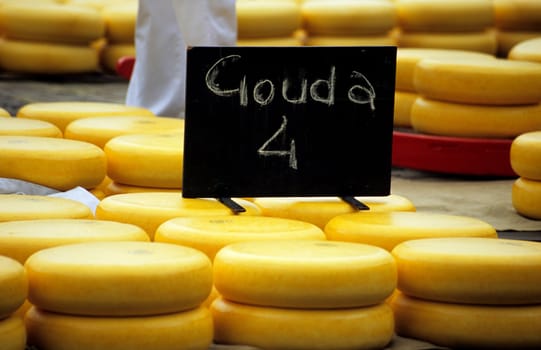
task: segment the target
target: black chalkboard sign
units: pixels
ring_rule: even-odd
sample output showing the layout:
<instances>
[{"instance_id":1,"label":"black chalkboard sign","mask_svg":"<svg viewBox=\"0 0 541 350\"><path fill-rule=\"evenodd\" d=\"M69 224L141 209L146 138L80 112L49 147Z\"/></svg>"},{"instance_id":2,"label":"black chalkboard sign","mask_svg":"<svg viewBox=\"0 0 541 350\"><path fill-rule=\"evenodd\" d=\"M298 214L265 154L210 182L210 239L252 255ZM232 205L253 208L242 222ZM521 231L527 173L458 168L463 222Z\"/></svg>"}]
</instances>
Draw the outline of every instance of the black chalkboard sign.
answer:
<instances>
[{"instance_id":1,"label":"black chalkboard sign","mask_svg":"<svg viewBox=\"0 0 541 350\"><path fill-rule=\"evenodd\" d=\"M183 197L200 197L327 196L382 196L390 194L390 180L396 57L396 47L195 47L188 49L187 60L185 133L183 175Z\"/></svg>"}]
</instances>

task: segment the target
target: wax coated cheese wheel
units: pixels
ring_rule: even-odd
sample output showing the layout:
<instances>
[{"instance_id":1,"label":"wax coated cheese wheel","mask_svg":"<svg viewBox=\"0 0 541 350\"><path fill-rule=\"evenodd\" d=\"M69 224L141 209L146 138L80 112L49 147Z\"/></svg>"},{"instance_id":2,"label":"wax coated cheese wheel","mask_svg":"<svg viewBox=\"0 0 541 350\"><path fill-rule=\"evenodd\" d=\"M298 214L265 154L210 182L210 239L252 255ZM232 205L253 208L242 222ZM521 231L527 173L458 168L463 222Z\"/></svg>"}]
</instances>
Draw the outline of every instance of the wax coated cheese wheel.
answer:
<instances>
[{"instance_id":1,"label":"wax coated cheese wheel","mask_svg":"<svg viewBox=\"0 0 541 350\"><path fill-rule=\"evenodd\" d=\"M214 261L214 286L225 299L245 304L275 307L314 309L345 308L373 305L383 302L396 288L396 265L390 253L378 247L356 243L310 240L272 241L268 240L234 243L225 247L216 254Z\"/></svg>"},{"instance_id":2,"label":"wax coated cheese wheel","mask_svg":"<svg viewBox=\"0 0 541 350\"><path fill-rule=\"evenodd\" d=\"M414 75L414 86L419 93L429 98L451 102L494 105L538 104L541 100L541 63L514 61L503 59L462 61L425 59L418 63Z\"/></svg>"},{"instance_id":3,"label":"wax coated cheese wheel","mask_svg":"<svg viewBox=\"0 0 541 350\"><path fill-rule=\"evenodd\" d=\"M481 237L498 238L496 230L489 224L481 220L471 217L432 213L412 212L361 212L357 213L341 215L331 219L324 229L329 240L363 243L378 246L390 251L397 245L402 242L414 239L441 237Z\"/></svg>"},{"instance_id":4,"label":"wax coated cheese wheel","mask_svg":"<svg viewBox=\"0 0 541 350\"><path fill-rule=\"evenodd\" d=\"M184 120L168 118L166 123L162 122L153 125L158 129L169 127L174 130L174 125L177 125L177 132L171 132L148 134L139 134L119 136L112 139L105 145L104 149L107 159L108 176L115 182L127 185L146 187L178 189L182 188L182 180L184 145L184 137L183 130ZM153 118L160 121L165 118Z\"/></svg>"},{"instance_id":5,"label":"wax coated cheese wheel","mask_svg":"<svg viewBox=\"0 0 541 350\"><path fill-rule=\"evenodd\" d=\"M390 302L394 313L397 334L401 336L423 340L436 345L452 348L469 349L537 349L541 346L541 305L509 306L497 306L469 305L433 302L409 297L403 294L399 294Z\"/></svg>"},{"instance_id":6,"label":"wax coated cheese wheel","mask_svg":"<svg viewBox=\"0 0 541 350\"><path fill-rule=\"evenodd\" d=\"M143 228L149 235L153 239L156 229L163 223L168 220L176 217L233 215L232 211L224 205L216 200L212 199L192 198L183 198L181 192L141 192L113 195L109 196L103 199L96 208L96 217L99 219L116 221L135 224ZM242 215L260 215L261 211L256 205L246 200L238 199L234 200L247 210Z\"/></svg>"},{"instance_id":7,"label":"wax coated cheese wheel","mask_svg":"<svg viewBox=\"0 0 541 350\"><path fill-rule=\"evenodd\" d=\"M135 41L135 31L138 8L138 1L127 1L125 2L119 2L106 5L102 10L102 15L105 21L105 36L110 43L126 43L133 44Z\"/></svg>"},{"instance_id":8,"label":"wax coated cheese wheel","mask_svg":"<svg viewBox=\"0 0 541 350\"><path fill-rule=\"evenodd\" d=\"M106 316L130 316L151 315L183 311L200 305L210 293L212 285L212 270L211 263L207 256L194 249L171 244L144 242L125 242L91 242L71 244L44 249L32 255L25 263L29 284L28 300L35 306L50 311L79 315Z\"/></svg>"},{"instance_id":9,"label":"wax coated cheese wheel","mask_svg":"<svg viewBox=\"0 0 541 350\"><path fill-rule=\"evenodd\" d=\"M334 35L336 36L326 35L328 36L319 35L315 36L311 35L306 38L306 45L309 46L395 46L396 42L392 36L388 35L380 35L346 36L347 35L340 36Z\"/></svg>"},{"instance_id":10,"label":"wax coated cheese wheel","mask_svg":"<svg viewBox=\"0 0 541 350\"><path fill-rule=\"evenodd\" d=\"M61 74L78 73L97 72L99 65L98 51L94 48L90 46L80 45L70 45L66 44L29 41L20 41L4 39L0 38L0 68L6 71L14 72L40 74Z\"/></svg>"},{"instance_id":11,"label":"wax coated cheese wheel","mask_svg":"<svg viewBox=\"0 0 541 350\"><path fill-rule=\"evenodd\" d=\"M127 106L122 104L101 102L93 102L76 101L72 102L38 102L26 104L18 110L17 115L18 117L43 120L48 121L56 125L63 131L69 123L77 119L102 116L147 116L151 117L155 115L149 110L141 107Z\"/></svg>"},{"instance_id":12,"label":"wax coated cheese wheel","mask_svg":"<svg viewBox=\"0 0 541 350\"><path fill-rule=\"evenodd\" d=\"M498 44L498 50L497 55L503 58L508 57L509 53L513 47L522 42L528 40L536 38L541 37L541 28L536 31L509 31L500 29L496 31Z\"/></svg>"},{"instance_id":13,"label":"wax coated cheese wheel","mask_svg":"<svg viewBox=\"0 0 541 350\"><path fill-rule=\"evenodd\" d=\"M24 264L28 257L40 250L52 247L74 243L97 241L149 241L149 237L144 230L137 226L113 221L76 219L38 219L36 220L19 220L0 223L0 255L8 256Z\"/></svg>"},{"instance_id":14,"label":"wax coated cheese wheel","mask_svg":"<svg viewBox=\"0 0 541 350\"><path fill-rule=\"evenodd\" d=\"M70 199L65 198L34 195L0 194L0 222L20 220L49 219L47 218L63 218L86 219L93 218L94 216L90 208L80 202Z\"/></svg>"},{"instance_id":15,"label":"wax coated cheese wheel","mask_svg":"<svg viewBox=\"0 0 541 350\"><path fill-rule=\"evenodd\" d=\"M72 315L66 315L49 312L35 308L31 308L26 315L25 322L28 334L28 344L40 350L71 350L75 349L96 350L123 350L146 349L159 350L182 349L208 349L212 342L213 330L211 314L208 309L201 307L192 310L162 315L131 317L84 317Z\"/></svg>"},{"instance_id":16,"label":"wax coated cheese wheel","mask_svg":"<svg viewBox=\"0 0 541 350\"><path fill-rule=\"evenodd\" d=\"M529 304L541 302L541 243L526 241L469 237L471 238L432 238L408 241L399 244L392 251L398 267L398 289L408 295L429 300L461 303L502 305L507 304Z\"/></svg>"},{"instance_id":17,"label":"wax coated cheese wheel","mask_svg":"<svg viewBox=\"0 0 541 350\"><path fill-rule=\"evenodd\" d=\"M323 349L349 350L360 349L382 349L391 341L394 330L394 322L392 312L389 306L384 304L369 307L349 309L317 310L289 309L250 306L232 302L219 297L211 305L211 312L213 316L215 332L214 339L216 343L253 346L262 349L314 350Z\"/></svg>"},{"instance_id":18,"label":"wax coated cheese wheel","mask_svg":"<svg viewBox=\"0 0 541 350\"><path fill-rule=\"evenodd\" d=\"M400 127L411 127L411 108L415 100L420 96L414 92L403 91L395 90L395 105L393 119L393 125Z\"/></svg>"},{"instance_id":19,"label":"wax coated cheese wheel","mask_svg":"<svg viewBox=\"0 0 541 350\"><path fill-rule=\"evenodd\" d=\"M256 198L252 201L261 209L263 216L280 217L304 221L312 223L323 229L329 220L335 216L342 214L351 213L356 211L350 205L338 198L320 197L263 197L261 198ZM376 197L356 197L356 199L368 206L371 211L415 211L415 207L411 201L404 197L392 194L388 196Z\"/></svg>"},{"instance_id":20,"label":"wax coated cheese wheel","mask_svg":"<svg viewBox=\"0 0 541 350\"><path fill-rule=\"evenodd\" d=\"M291 35L286 37L256 38L237 38L237 46L303 46L303 41L299 38Z\"/></svg>"},{"instance_id":21,"label":"wax coated cheese wheel","mask_svg":"<svg viewBox=\"0 0 541 350\"><path fill-rule=\"evenodd\" d=\"M62 133L58 127L51 123L43 121L20 118L0 118L0 135L34 136L53 137L62 137Z\"/></svg>"},{"instance_id":22,"label":"wax coated cheese wheel","mask_svg":"<svg viewBox=\"0 0 541 350\"><path fill-rule=\"evenodd\" d=\"M12 2L0 4L0 31L9 38L29 40L33 41L58 42L63 42L87 44L94 40L103 37L105 30L105 22L99 11L86 7L44 3L45 2L31 3L19 3Z\"/></svg>"},{"instance_id":23,"label":"wax coated cheese wheel","mask_svg":"<svg viewBox=\"0 0 541 350\"><path fill-rule=\"evenodd\" d=\"M510 162L513 169L519 176L527 178L527 179L541 181L541 131L532 131L520 135L513 140L510 151ZM541 130L541 122L540 127L536 130Z\"/></svg>"},{"instance_id":24,"label":"wax coated cheese wheel","mask_svg":"<svg viewBox=\"0 0 541 350\"><path fill-rule=\"evenodd\" d=\"M158 190L154 187L145 187L128 185L119 183L113 181L107 185L103 190L105 197L111 195L132 193L147 192L155 192ZM171 192L181 194L181 190L177 188L160 188L159 191L162 192Z\"/></svg>"},{"instance_id":25,"label":"wax coated cheese wheel","mask_svg":"<svg viewBox=\"0 0 541 350\"><path fill-rule=\"evenodd\" d=\"M0 107L0 117L10 117L10 115L8 111Z\"/></svg>"},{"instance_id":26,"label":"wax coated cheese wheel","mask_svg":"<svg viewBox=\"0 0 541 350\"><path fill-rule=\"evenodd\" d=\"M541 104L521 105L480 105L445 102L421 97L414 102L411 108L411 125L417 131L429 134L462 137L499 138L514 138L521 134L535 130L541 130Z\"/></svg>"},{"instance_id":27,"label":"wax coated cheese wheel","mask_svg":"<svg viewBox=\"0 0 541 350\"><path fill-rule=\"evenodd\" d=\"M5 319L0 319L0 344L2 344L2 350L26 350L26 332L25 325L22 318L19 316L14 315L10 317Z\"/></svg>"},{"instance_id":28,"label":"wax coated cheese wheel","mask_svg":"<svg viewBox=\"0 0 541 350\"><path fill-rule=\"evenodd\" d=\"M163 223L156 231L154 241L172 243L192 247L205 253L212 261L218 250L232 243L259 240L276 240L299 239L326 240L323 230L314 225L306 222L281 218L254 216L222 216L218 217L196 217L174 218Z\"/></svg>"},{"instance_id":29,"label":"wax coated cheese wheel","mask_svg":"<svg viewBox=\"0 0 541 350\"><path fill-rule=\"evenodd\" d=\"M414 48L404 48L400 47L397 51L396 76L396 89L402 91L416 92L416 91L413 81L415 68L418 62L425 58L440 59L438 58L457 60L457 61L468 60L475 60L494 59L494 56L486 53L468 51L462 50L440 49Z\"/></svg>"},{"instance_id":30,"label":"wax coated cheese wheel","mask_svg":"<svg viewBox=\"0 0 541 350\"><path fill-rule=\"evenodd\" d=\"M513 183L512 192L512 204L515 210L520 214L526 217L533 219L541 220L541 181L530 180L525 178L519 178Z\"/></svg>"},{"instance_id":31,"label":"wax coated cheese wheel","mask_svg":"<svg viewBox=\"0 0 541 350\"><path fill-rule=\"evenodd\" d=\"M410 32L399 30L395 32L398 47L407 48L429 48L462 50L493 54L497 53L497 37L495 31L491 30L472 32L432 32L428 31L422 32Z\"/></svg>"},{"instance_id":32,"label":"wax coated cheese wheel","mask_svg":"<svg viewBox=\"0 0 541 350\"><path fill-rule=\"evenodd\" d=\"M100 62L102 66L106 69L111 72L116 72L117 63L121 58L126 57L135 57L136 55L135 45L132 43L127 44L106 44L101 51Z\"/></svg>"},{"instance_id":33,"label":"wax coated cheese wheel","mask_svg":"<svg viewBox=\"0 0 541 350\"><path fill-rule=\"evenodd\" d=\"M0 177L19 179L35 183L58 190L68 190L78 186L89 188L95 187L102 181L106 174L106 155L99 147L86 142L56 138L32 136L0 136Z\"/></svg>"},{"instance_id":34,"label":"wax coated cheese wheel","mask_svg":"<svg viewBox=\"0 0 541 350\"><path fill-rule=\"evenodd\" d=\"M262 1L245 0L236 2L237 24L239 38L261 37L270 37L289 36L301 27L301 15L300 6L294 2L284 1Z\"/></svg>"},{"instance_id":35,"label":"wax coated cheese wheel","mask_svg":"<svg viewBox=\"0 0 541 350\"><path fill-rule=\"evenodd\" d=\"M508 55L508 59L514 60L529 61L541 63L541 34L540 32L539 37L532 39L527 40L519 43L512 48Z\"/></svg>"},{"instance_id":36,"label":"wax coated cheese wheel","mask_svg":"<svg viewBox=\"0 0 541 350\"><path fill-rule=\"evenodd\" d=\"M21 263L6 256L0 255L0 320L7 317L13 313L22 305L28 294L28 281L25 269Z\"/></svg>"},{"instance_id":37,"label":"wax coated cheese wheel","mask_svg":"<svg viewBox=\"0 0 541 350\"><path fill-rule=\"evenodd\" d=\"M495 19L495 24L497 28L517 31L518 30L539 30L541 27L541 4L539 1L531 0L493 0L494 13Z\"/></svg>"},{"instance_id":38,"label":"wax coated cheese wheel","mask_svg":"<svg viewBox=\"0 0 541 350\"><path fill-rule=\"evenodd\" d=\"M446 31L453 32L479 31L485 29L493 24L493 9L491 0L461 0L443 1L421 0L396 0L395 2L399 26L406 31L433 31L442 32Z\"/></svg>"}]
</instances>

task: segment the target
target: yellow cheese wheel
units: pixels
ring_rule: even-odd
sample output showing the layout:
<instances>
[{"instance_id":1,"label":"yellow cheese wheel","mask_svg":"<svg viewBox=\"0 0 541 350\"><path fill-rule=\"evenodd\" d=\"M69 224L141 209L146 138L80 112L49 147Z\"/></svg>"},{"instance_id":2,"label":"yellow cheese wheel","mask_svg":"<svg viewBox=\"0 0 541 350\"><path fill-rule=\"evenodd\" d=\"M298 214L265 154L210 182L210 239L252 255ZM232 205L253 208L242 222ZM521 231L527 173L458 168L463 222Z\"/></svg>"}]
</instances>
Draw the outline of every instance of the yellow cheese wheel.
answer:
<instances>
[{"instance_id":1,"label":"yellow cheese wheel","mask_svg":"<svg viewBox=\"0 0 541 350\"><path fill-rule=\"evenodd\" d=\"M382 35L368 35L348 36L344 35L340 36L336 35L333 36L329 35L311 35L306 38L306 45L309 46L396 46L396 41L392 36L384 34Z\"/></svg>"},{"instance_id":2,"label":"yellow cheese wheel","mask_svg":"<svg viewBox=\"0 0 541 350\"><path fill-rule=\"evenodd\" d=\"M256 198L252 201L261 209L263 216L280 217L305 221L314 224L323 229L329 220L335 216L342 214L356 212L350 205L338 198L332 197L262 197ZM411 201L402 196L392 194L388 196L376 197L357 197L355 198L369 207L371 211L415 211L415 207Z\"/></svg>"},{"instance_id":3,"label":"yellow cheese wheel","mask_svg":"<svg viewBox=\"0 0 541 350\"><path fill-rule=\"evenodd\" d=\"M43 120L48 121L56 125L63 131L69 123L77 119L102 116L147 116L151 117L155 115L149 110L144 108L132 106L128 106L116 103L96 102L75 101L73 102L36 102L27 104L21 107L17 112L18 117Z\"/></svg>"},{"instance_id":4,"label":"yellow cheese wheel","mask_svg":"<svg viewBox=\"0 0 541 350\"><path fill-rule=\"evenodd\" d=\"M97 241L149 241L149 237L144 230L137 226L118 222L92 219L38 219L36 220L19 220L0 223L0 254L13 258L23 264L29 256L36 252L47 248L74 243Z\"/></svg>"},{"instance_id":5,"label":"yellow cheese wheel","mask_svg":"<svg viewBox=\"0 0 541 350\"><path fill-rule=\"evenodd\" d=\"M77 315L106 316L130 316L151 315L183 311L200 305L210 293L212 286L212 264L206 255L194 249L171 244L147 242L122 241L124 242L90 242L71 244L44 249L35 253L26 260L25 267L28 275L29 287L28 298L31 304L45 310Z\"/></svg>"},{"instance_id":6,"label":"yellow cheese wheel","mask_svg":"<svg viewBox=\"0 0 541 350\"><path fill-rule=\"evenodd\" d=\"M418 93L405 91L395 90L395 103L393 119L393 125L397 127L411 127L411 108L415 100L419 97Z\"/></svg>"},{"instance_id":7,"label":"yellow cheese wheel","mask_svg":"<svg viewBox=\"0 0 541 350\"><path fill-rule=\"evenodd\" d=\"M133 317L85 317L59 314L45 311L37 308L31 308L26 315L25 322L28 334L28 344L40 350L71 350L75 349L96 350L123 350L146 349L159 350L182 349L206 350L211 346L213 333L212 318L208 309L201 307L188 311L161 315Z\"/></svg>"},{"instance_id":8,"label":"yellow cheese wheel","mask_svg":"<svg viewBox=\"0 0 541 350\"><path fill-rule=\"evenodd\" d=\"M515 138L511 144L510 155L510 163L512 168L519 176L527 178L527 179L541 181L541 131L534 131L530 132L524 133ZM541 121L537 129L537 130L541 130Z\"/></svg>"},{"instance_id":9,"label":"yellow cheese wheel","mask_svg":"<svg viewBox=\"0 0 541 350\"><path fill-rule=\"evenodd\" d=\"M157 133L161 133L171 131L175 131L182 134L184 130L184 119L163 117L157 118L149 118L146 116L103 116L99 117L83 118L72 122L65 128L64 138L88 142L103 148L108 141L117 136L134 134ZM178 142L182 143L182 139L178 139Z\"/></svg>"},{"instance_id":10,"label":"yellow cheese wheel","mask_svg":"<svg viewBox=\"0 0 541 350\"><path fill-rule=\"evenodd\" d=\"M53 137L62 138L62 133L58 127L51 123L44 121L19 118L0 118L0 135L34 136Z\"/></svg>"},{"instance_id":11,"label":"yellow cheese wheel","mask_svg":"<svg viewBox=\"0 0 541 350\"><path fill-rule=\"evenodd\" d=\"M104 151L98 147L86 142L56 138L32 136L0 136L0 176L28 181L59 190L68 190L78 186L89 188L97 186L104 178L106 174L106 157Z\"/></svg>"},{"instance_id":12,"label":"yellow cheese wheel","mask_svg":"<svg viewBox=\"0 0 541 350\"><path fill-rule=\"evenodd\" d=\"M352 308L378 304L382 302L392 293L396 286L396 265L390 253L378 247L348 242L333 242L313 240L268 240L234 243L226 246L217 253L214 260L214 286L225 299L245 304L274 307L314 309L343 308Z\"/></svg>"},{"instance_id":13,"label":"yellow cheese wheel","mask_svg":"<svg viewBox=\"0 0 541 350\"><path fill-rule=\"evenodd\" d=\"M396 25L396 17L394 5L390 1L368 0L361 1L353 0L320 0L306 2L302 4L302 13L304 27L310 35L361 35L384 34L390 31Z\"/></svg>"},{"instance_id":14,"label":"yellow cheese wheel","mask_svg":"<svg viewBox=\"0 0 541 350\"><path fill-rule=\"evenodd\" d=\"M0 320L7 317L16 311L24 302L28 293L28 281L24 266L17 261L6 256L0 255Z\"/></svg>"},{"instance_id":15,"label":"yellow cheese wheel","mask_svg":"<svg viewBox=\"0 0 541 350\"><path fill-rule=\"evenodd\" d=\"M497 28L512 30L539 30L541 27L541 2L534 0L493 0L495 24Z\"/></svg>"},{"instance_id":16,"label":"yellow cheese wheel","mask_svg":"<svg viewBox=\"0 0 541 350\"><path fill-rule=\"evenodd\" d=\"M215 216L211 217L196 217L174 218L167 221L160 225L156 231L154 241L172 243L192 247L205 253L212 261L218 250L232 243L259 240L275 240L302 239L325 240L325 236L322 230L313 224L301 221L279 218L256 216Z\"/></svg>"},{"instance_id":17,"label":"yellow cheese wheel","mask_svg":"<svg viewBox=\"0 0 541 350\"><path fill-rule=\"evenodd\" d=\"M290 36L301 27L301 15L300 6L294 2L284 1L274 1L262 0L258 1L248 0L241 0L236 2L237 26L238 38L271 37Z\"/></svg>"},{"instance_id":18,"label":"yellow cheese wheel","mask_svg":"<svg viewBox=\"0 0 541 350\"><path fill-rule=\"evenodd\" d=\"M541 182L520 177L514 182L512 188L512 204L514 208L519 214L532 219L541 220Z\"/></svg>"},{"instance_id":19,"label":"yellow cheese wheel","mask_svg":"<svg viewBox=\"0 0 541 350\"><path fill-rule=\"evenodd\" d=\"M58 42L63 42L87 44L94 40L101 38L105 32L105 23L103 18L99 11L87 7L45 3L46 2L28 3L20 3L11 2L0 4L0 31L6 36L10 38L30 40L35 41Z\"/></svg>"},{"instance_id":20,"label":"yellow cheese wheel","mask_svg":"<svg viewBox=\"0 0 541 350\"><path fill-rule=\"evenodd\" d=\"M174 130L176 124L176 131L147 134L139 134L119 136L112 139L105 145L104 150L107 157L107 168L108 176L115 182L127 185L145 187L181 189L182 185L183 157L184 153L184 137L183 130L184 120L167 118L167 122L162 122L149 125L149 128L156 128L157 131L168 128ZM146 124L136 124L133 128L146 127ZM164 118L153 118L160 121Z\"/></svg>"},{"instance_id":21,"label":"yellow cheese wheel","mask_svg":"<svg viewBox=\"0 0 541 350\"><path fill-rule=\"evenodd\" d=\"M397 334L404 337L420 339L436 345L452 348L471 349L538 349L541 345L541 305L513 306L497 306L469 305L434 302L409 297L403 294L399 294L390 302L394 312Z\"/></svg>"},{"instance_id":22,"label":"yellow cheese wheel","mask_svg":"<svg viewBox=\"0 0 541 350\"><path fill-rule=\"evenodd\" d=\"M6 110L5 109L0 107L0 117L10 117L10 113Z\"/></svg>"},{"instance_id":23,"label":"yellow cheese wheel","mask_svg":"<svg viewBox=\"0 0 541 350\"><path fill-rule=\"evenodd\" d=\"M0 194L0 222L20 220L28 220L54 218L63 218L86 219L93 218L94 216L90 208L80 202L70 199L58 197L54 197L35 195Z\"/></svg>"},{"instance_id":24,"label":"yellow cheese wheel","mask_svg":"<svg viewBox=\"0 0 541 350\"><path fill-rule=\"evenodd\" d=\"M464 32L471 31L480 31L493 25L493 13L492 0L460 0L444 1L422 0L395 0L398 21L398 25L406 31Z\"/></svg>"},{"instance_id":25,"label":"yellow cheese wheel","mask_svg":"<svg viewBox=\"0 0 541 350\"><path fill-rule=\"evenodd\" d=\"M451 102L478 104L498 105L537 104L541 102L541 63L505 60L507 59L458 61L438 59L439 60L427 59L418 62L414 75L414 86L419 93L429 98Z\"/></svg>"},{"instance_id":26,"label":"yellow cheese wheel","mask_svg":"<svg viewBox=\"0 0 541 350\"><path fill-rule=\"evenodd\" d=\"M105 36L110 43L125 43L134 44L135 40L135 32L138 9L138 1L126 1L124 2L119 2L108 4L102 8L102 15L105 21Z\"/></svg>"},{"instance_id":27,"label":"yellow cheese wheel","mask_svg":"<svg viewBox=\"0 0 541 350\"><path fill-rule=\"evenodd\" d=\"M468 237L470 238L431 238L407 241L399 244L392 251L398 267L398 289L408 295L428 300L469 304L492 304L496 305L513 304L532 304L541 302L541 243L517 240Z\"/></svg>"},{"instance_id":28,"label":"yellow cheese wheel","mask_svg":"<svg viewBox=\"0 0 541 350\"><path fill-rule=\"evenodd\" d=\"M98 205L96 209L96 217L99 219L116 221L135 224L143 228L153 240L156 229L163 223L168 220L176 217L233 215L232 211L224 205L216 200L212 199L192 198L183 198L181 192L141 192L139 193L132 193L113 195L104 198ZM256 205L246 200L239 199L234 200L247 210L243 215L260 215L261 211Z\"/></svg>"},{"instance_id":29,"label":"yellow cheese wheel","mask_svg":"<svg viewBox=\"0 0 541 350\"><path fill-rule=\"evenodd\" d=\"M481 237L498 238L495 228L484 221L471 217L425 212L360 212L351 214L344 214L331 219L325 228L325 234L329 240L354 242L368 244L380 247L390 251L398 244L413 239L443 237Z\"/></svg>"},{"instance_id":30,"label":"yellow cheese wheel","mask_svg":"<svg viewBox=\"0 0 541 350\"><path fill-rule=\"evenodd\" d=\"M508 58L512 60L530 61L535 62L541 63L541 32L538 37L533 39L526 40L515 45L508 54Z\"/></svg>"},{"instance_id":31,"label":"yellow cheese wheel","mask_svg":"<svg viewBox=\"0 0 541 350\"><path fill-rule=\"evenodd\" d=\"M541 37L541 27L537 30L527 31L512 31L500 29L496 31L498 46L498 50L497 55L503 58L508 57L509 53L514 46L524 41L536 38Z\"/></svg>"},{"instance_id":32,"label":"yellow cheese wheel","mask_svg":"<svg viewBox=\"0 0 541 350\"><path fill-rule=\"evenodd\" d=\"M237 38L237 46L302 46L304 41L300 38L290 35L291 36L279 37L274 37L266 38L268 37L256 38Z\"/></svg>"},{"instance_id":33,"label":"yellow cheese wheel","mask_svg":"<svg viewBox=\"0 0 541 350\"><path fill-rule=\"evenodd\" d=\"M26 332L25 325L22 318L14 315L10 317L2 320L0 320L0 344L2 344L2 350L26 350Z\"/></svg>"},{"instance_id":34,"label":"yellow cheese wheel","mask_svg":"<svg viewBox=\"0 0 541 350\"><path fill-rule=\"evenodd\" d=\"M348 309L316 310L291 309L260 307L245 305L218 298L211 305L211 312L213 316L215 332L214 339L216 343L253 346L262 349L292 349L303 350L336 349L352 350L357 349L383 349L392 339L394 328L393 314L389 306L384 304L369 307Z\"/></svg>"},{"instance_id":35,"label":"yellow cheese wheel","mask_svg":"<svg viewBox=\"0 0 541 350\"><path fill-rule=\"evenodd\" d=\"M505 138L514 138L521 134L535 130L541 130L541 104L521 105L480 105L446 102L421 97L414 102L411 108L411 124L414 129L422 133L460 137Z\"/></svg>"},{"instance_id":36,"label":"yellow cheese wheel","mask_svg":"<svg viewBox=\"0 0 541 350\"><path fill-rule=\"evenodd\" d=\"M415 48L430 48L445 49L462 50L494 54L497 52L497 37L494 30L489 30L474 32L433 32L429 31L419 32L409 32L402 30L398 30L393 33L396 35L397 45L404 48L410 47Z\"/></svg>"},{"instance_id":37,"label":"yellow cheese wheel","mask_svg":"<svg viewBox=\"0 0 541 350\"><path fill-rule=\"evenodd\" d=\"M494 59L495 56L485 53L461 50L443 49L413 48L406 48L400 47L397 51L396 74L396 89L402 91L416 92L413 80L415 68L418 62L426 58L437 59L441 58L446 59L451 59L459 61L464 60L475 60Z\"/></svg>"},{"instance_id":38,"label":"yellow cheese wheel","mask_svg":"<svg viewBox=\"0 0 541 350\"><path fill-rule=\"evenodd\" d=\"M99 65L98 50L88 45L74 45L31 41L13 40L4 38L0 38L0 68L6 71L23 73L42 74L61 74L80 73L97 72Z\"/></svg>"},{"instance_id":39,"label":"yellow cheese wheel","mask_svg":"<svg viewBox=\"0 0 541 350\"><path fill-rule=\"evenodd\" d=\"M104 197L117 194L122 194L144 192L155 192L158 190L154 187L149 187L135 186L123 184L112 181L103 189ZM181 194L181 190L177 188L160 188L159 191L162 192L171 192Z\"/></svg>"},{"instance_id":40,"label":"yellow cheese wheel","mask_svg":"<svg viewBox=\"0 0 541 350\"><path fill-rule=\"evenodd\" d=\"M135 58L136 54L135 45L132 43L125 44L107 44L102 48L100 58L100 62L103 67L110 72L116 72L117 64L120 59L124 57L131 57Z\"/></svg>"}]
</instances>

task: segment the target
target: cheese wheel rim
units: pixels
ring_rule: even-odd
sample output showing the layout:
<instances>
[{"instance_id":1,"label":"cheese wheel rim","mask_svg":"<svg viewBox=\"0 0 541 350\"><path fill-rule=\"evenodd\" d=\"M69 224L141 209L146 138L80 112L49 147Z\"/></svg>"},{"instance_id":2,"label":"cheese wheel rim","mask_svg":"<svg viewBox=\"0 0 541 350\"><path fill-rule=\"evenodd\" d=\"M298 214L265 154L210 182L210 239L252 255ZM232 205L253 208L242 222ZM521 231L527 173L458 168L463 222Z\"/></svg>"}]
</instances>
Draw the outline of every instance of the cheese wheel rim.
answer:
<instances>
[{"instance_id":1,"label":"cheese wheel rim","mask_svg":"<svg viewBox=\"0 0 541 350\"><path fill-rule=\"evenodd\" d=\"M65 198L36 195L0 194L0 222L20 220L27 220L49 218L76 218L88 219L95 218L90 208L83 203L70 199Z\"/></svg>"},{"instance_id":2,"label":"cheese wheel rim","mask_svg":"<svg viewBox=\"0 0 541 350\"><path fill-rule=\"evenodd\" d=\"M27 296L28 292L28 284L26 272L22 264L11 258L0 255L0 320L15 312L23 303Z\"/></svg>"},{"instance_id":3,"label":"cheese wheel rim","mask_svg":"<svg viewBox=\"0 0 541 350\"><path fill-rule=\"evenodd\" d=\"M520 176L532 180L541 181L541 131L532 131L518 135L512 142L510 150L510 161L512 169ZM541 121L540 126L537 130L541 130Z\"/></svg>"},{"instance_id":4,"label":"cheese wheel rim","mask_svg":"<svg viewBox=\"0 0 541 350\"><path fill-rule=\"evenodd\" d=\"M238 34L239 39L246 38L291 36L295 31L301 27L301 13L299 5L293 2L279 1L273 1L269 2L261 1L236 1L236 7Z\"/></svg>"},{"instance_id":5,"label":"cheese wheel rim","mask_svg":"<svg viewBox=\"0 0 541 350\"><path fill-rule=\"evenodd\" d=\"M512 204L515 210L521 215L530 219L541 220L541 181L530 180L522 177L520 177L513 183L512 190Z\"/></svg>"}]
</instances>

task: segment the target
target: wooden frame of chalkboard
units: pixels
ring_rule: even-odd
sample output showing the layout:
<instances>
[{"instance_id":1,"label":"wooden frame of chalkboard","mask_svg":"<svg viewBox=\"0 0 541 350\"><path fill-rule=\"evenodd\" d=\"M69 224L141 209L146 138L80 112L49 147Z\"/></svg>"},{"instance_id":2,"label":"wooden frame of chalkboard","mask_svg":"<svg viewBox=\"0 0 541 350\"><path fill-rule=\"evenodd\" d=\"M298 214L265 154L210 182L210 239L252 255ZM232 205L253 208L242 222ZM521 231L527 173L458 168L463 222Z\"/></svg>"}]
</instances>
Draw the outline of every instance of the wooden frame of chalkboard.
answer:
<instances>
[{"instance_id":1,"label":"wooden frame of chalkboard","mask_svg":"<svg viewBox=\"0 0 541 350\"><path fill-rule=\"evenodd\" d=\"M187 53L186 98L182 196L189 198L202 197L221 198L244 197L309 196L384 196L390 194L391 161L396 60L396 47L391 46L371 47L191 47Z\"/></svg>"}]
</instances>

